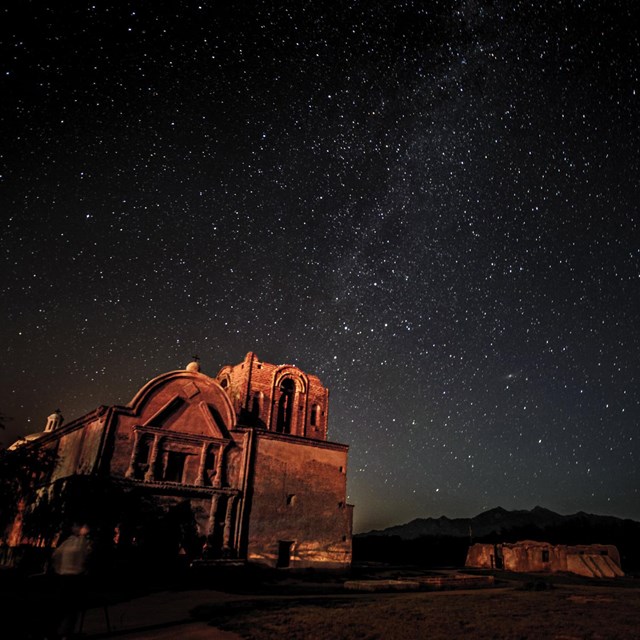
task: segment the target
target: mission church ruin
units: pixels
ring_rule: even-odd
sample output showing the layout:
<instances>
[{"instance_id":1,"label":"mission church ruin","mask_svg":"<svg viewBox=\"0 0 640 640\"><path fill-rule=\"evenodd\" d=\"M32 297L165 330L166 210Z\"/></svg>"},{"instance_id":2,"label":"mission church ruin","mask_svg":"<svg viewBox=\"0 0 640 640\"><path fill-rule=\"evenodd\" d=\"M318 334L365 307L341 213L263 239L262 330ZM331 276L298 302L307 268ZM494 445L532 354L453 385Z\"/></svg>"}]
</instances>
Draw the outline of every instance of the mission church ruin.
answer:
<instances>
[{"instance_id":1,"label":"mission church ruin","mask_svg":"<svg viewBox=\"0 0 640 640\"><path fill-rule=\"evenodd\" d=\"M22 445L55 449L58 457L48 488L78 477L103 477L126 491L134 490L157 502L165 511L187 504L208 556L240 559L275 567L345 568L351 563L352 507L346 503L346 475L348 446L326 440L329 393L317 376L305 373L293 365L275 365L263 362L251 351L239 365L223 367L214 378L203 373L197 360L184 369L164 373L146 383L126 406L101 407L64 425L59 411L50 416L44 432L25 437ZM20 524L18 520L12 538L21 540Z\"/></svg>"}]
</instances>

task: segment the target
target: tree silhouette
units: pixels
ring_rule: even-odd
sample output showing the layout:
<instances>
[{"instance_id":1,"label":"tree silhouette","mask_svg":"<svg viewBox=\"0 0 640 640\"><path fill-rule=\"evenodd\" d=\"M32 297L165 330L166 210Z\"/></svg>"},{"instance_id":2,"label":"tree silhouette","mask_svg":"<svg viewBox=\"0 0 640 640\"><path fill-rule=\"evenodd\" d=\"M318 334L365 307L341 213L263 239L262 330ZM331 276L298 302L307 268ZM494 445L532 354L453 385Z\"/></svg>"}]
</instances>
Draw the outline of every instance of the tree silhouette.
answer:
<instances>
[{"instance_id":1,"label":"tree silhouette","mask_svg":"<svg viewBox=\"0 0 640 640\"><path fill-rule=\"evenodd\" d=\"M6 542L9 526L14 520L19 511L34 501L38 490L48 479L57 459L55 451L45 448L31 446L27 443L12 449L0 449L0 539Z\"/></svg>"}]
</instances>

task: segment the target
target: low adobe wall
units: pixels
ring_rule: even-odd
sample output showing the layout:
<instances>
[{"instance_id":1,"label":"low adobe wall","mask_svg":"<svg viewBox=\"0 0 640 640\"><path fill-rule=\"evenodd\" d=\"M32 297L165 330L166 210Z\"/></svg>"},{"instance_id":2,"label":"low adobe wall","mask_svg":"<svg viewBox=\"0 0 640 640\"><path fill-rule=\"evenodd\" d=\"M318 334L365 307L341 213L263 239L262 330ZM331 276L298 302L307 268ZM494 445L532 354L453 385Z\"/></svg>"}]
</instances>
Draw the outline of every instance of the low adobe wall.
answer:
<instances>
[{"instance_id":1,"label":"low adobe wall","mask_svg":"<svg viewBox=\"0 0 640 640\"><path fill-rule=\"evenodd\" d=\"M500 569L517 572L568 572L589 577L616 577L624 575L620 566L620 558L617 548L612 545L552 545L548 543L533 541L521 541L523 542L490 544L476 543L469 548L465 566L492 569Z\"/></svg>"}]
</instances>

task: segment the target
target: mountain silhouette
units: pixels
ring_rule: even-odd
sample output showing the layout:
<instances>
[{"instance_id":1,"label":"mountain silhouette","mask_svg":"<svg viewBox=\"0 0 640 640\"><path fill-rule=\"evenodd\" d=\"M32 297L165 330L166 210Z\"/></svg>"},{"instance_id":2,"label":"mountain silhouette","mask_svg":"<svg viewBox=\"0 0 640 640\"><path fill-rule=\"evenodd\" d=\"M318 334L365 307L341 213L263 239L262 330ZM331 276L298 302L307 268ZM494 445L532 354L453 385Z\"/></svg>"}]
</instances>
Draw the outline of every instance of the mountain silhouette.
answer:
<instances>
[{"instance_id":1,"label":"mountain silhouette","mask_svg":"<svg viewBox=\"0 0 640 640\"><path fill-rule=\"evenodd\" d=\"M634 521L625 520L611 516L602 516L580 512L570 515L561 515L543 507L537 506L531 510L516 510L510 511L497 507L481 513L471 518L457 518L451 519L445 516L437 518L419 518L402 525L391 526L382 530L375 530L357 535L362 536L396 536L404 540L411 540L426 536L433 537L479 538L521 531L539 532L543 534L550 530L574 528L589 529L617 528Z\"/></svg>"}]
</instances>

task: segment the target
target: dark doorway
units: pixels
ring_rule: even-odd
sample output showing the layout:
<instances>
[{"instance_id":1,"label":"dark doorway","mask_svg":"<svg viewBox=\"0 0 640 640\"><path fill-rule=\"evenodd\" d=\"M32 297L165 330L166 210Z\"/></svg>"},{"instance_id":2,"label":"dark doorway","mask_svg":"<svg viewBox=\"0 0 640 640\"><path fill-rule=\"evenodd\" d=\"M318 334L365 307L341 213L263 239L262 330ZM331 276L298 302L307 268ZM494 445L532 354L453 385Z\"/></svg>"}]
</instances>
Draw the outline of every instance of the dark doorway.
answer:
<instances>
[{"instance_id":1,"label":"dark doorway","mask_svg":"<svg viewBox=\"0 0 640 640\"><path fill-rule=\"evenodd\" d=\"M278 551L277 568L286 568L290 566L291 558L291 553L293 545L293 541L279 541L278 546Z\"/></svg>"}]
</instances>

